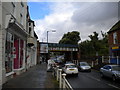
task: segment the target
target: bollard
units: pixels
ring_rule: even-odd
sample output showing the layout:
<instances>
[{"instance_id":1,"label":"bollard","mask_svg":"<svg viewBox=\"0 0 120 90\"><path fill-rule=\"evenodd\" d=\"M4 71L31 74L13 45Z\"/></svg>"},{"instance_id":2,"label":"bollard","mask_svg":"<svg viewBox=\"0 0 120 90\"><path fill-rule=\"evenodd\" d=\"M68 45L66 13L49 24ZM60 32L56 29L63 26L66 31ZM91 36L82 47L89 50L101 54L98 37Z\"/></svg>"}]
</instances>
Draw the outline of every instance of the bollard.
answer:
<instances>
[{"instance_id":1,"label":"bollard","mask_svg":"<svg viewBox=\"0 0 120 90\"><path fill-rule=\"evenodd\" d=\"M62 72L62 69L59 69L59 73L60 71L59 76L59 88L62 88L62 74L61 76Z\"/></svg>"},{"instance_id":2,"label":"bollard","mask_svg":"<svg viewBox=\"0 0 120 90\"><path fill-rule=\"evenodd\" d=\"M109 65L110 63L110 55L109 57Z\"/></svg>"},{"instance_id":3,"label":"bollard","mask_svg":"<svg viewBox=\"0 0 120 90\"><path fill-rule=\"evenodd\" d=\"M98 59L96 59L96 63L98 66Z\"/></svg>"},{"instance_id":4,"label":"bollard","mask_svg":"<svg viewBox=\"0 0 120 90\"><path fill-rule=\"evenodd\" d=\"M59 78L59 67L58 65L56 71L57 69L57 77L56 75L57 78L57 82Z\"/></svg>"},{"instance_id":5,"label":"bollard","mask_svg":"<svg viewBox=\"0 0 120 90\"><path fill-rule=\"evenodd\" d=\"M74 63L74 60L72 60L72 63Z\"/></svg>"},{"instance_id":6,"label":"bollard","mask_svg":"<svg viewBox=\"0 0 120 90\"><path fill-rule=\"evenodd\" d=\"M64 74L66 73L62 74L63 78L63 87L61 88L65 89L65 78L66 74Z\"/></svg>"},{"instance_id":7,"label":"bollard","mask_svg":"<svg viewBox=\"0 0 120 90\"><path fill-rule=\"evenodd\" d=\"M77 59L75 64L77 65Z\"/></svg>"},{"instance_id":8,"label":"bollard","mask_svg":"<svg viewBox=\"0 0 120 90\"><path fill-rule=\"evenodd\" d=\"M117 56L117 64L119 64L119 56Z\"/></svg>"},{"instance_id":9,"label":"bollard","mask_svg":"<svg viewBox=\"0 0 120 90\"><path fill-rule=\"evenodd\" d=\"M104 63L104 56L102 56L102 63Z\"/></svg>"},{"instance_id":10,"label":"bollard","mask_svg":"<svg viewBox=\"0 0 120 90\"><path fill-rule=\"evenodd\" d=\"M94 61L92 61L92 67L94 67Z\"/></svg>"},{"instance_id":11,"label":"bollard","mask_svg":"<svg viewBox=\"0 0 120 90\"><path fill-rule=\"evenodd\" d=\"M79 62L77 59L77 64L78 66Z\"/></svg>"}]
</instances>

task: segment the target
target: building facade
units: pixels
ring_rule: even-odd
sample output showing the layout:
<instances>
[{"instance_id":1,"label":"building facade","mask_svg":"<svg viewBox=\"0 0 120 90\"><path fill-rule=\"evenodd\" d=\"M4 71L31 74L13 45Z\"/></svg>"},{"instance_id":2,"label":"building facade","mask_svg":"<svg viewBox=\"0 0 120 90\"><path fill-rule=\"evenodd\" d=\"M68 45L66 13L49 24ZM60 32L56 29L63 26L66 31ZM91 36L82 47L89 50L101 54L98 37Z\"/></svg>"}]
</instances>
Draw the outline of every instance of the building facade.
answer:
<instances>
[{"instance_id":1,"label":"building facade","mask_svg":"<svg viewBox=\"0 0 120 90\"><path fill-rule=\"evenodd\" d=\"M34 20L33 22L30 18L29 11L28 14L28 18L27 16L28 22L28 33L29 33L27 41L27 57L26 61L27 59L26 63L27 61L26 66L27 69L31 67L32 66L36 65L37 63L37 40L38 38L35 32L34 31L34 26L35 28Z\"/></svg>"},{"instance_id":2,"label":"building facade","mask_svg":"<svg viewBox=\"0 0 120 90\"><path fill-rule=\"evenodd\" d=\"M8 79L13 77L14 75L18 75L25 71L29 68L28 64L29 62L30 66L36 65L37 55L37 36L34 31L34 21L30 21L30 16L28 13L28 9L27 2L22 2L22 1L20 2L0 2L0 38L0 86L5 83ZM27 56L27 55L31 56L29 58L29 61ZM29 27L31 27L31 32L29 28ZM29 55L29 51L31 52L30 55ZM33 45L30 45L31 44Z\"/></svg>"},{"instance_id":3,"label":"building facade","mask_svg":"<svg viewBox=\"0 0 120 90\"><path fill-rule=\"evenodd\" d=\"M120 21L118 21L109 31L108 33L109 37L108 36L109 40L109 50L111 58L111 63L120 64Z\"/></svg>"}]
</instances>

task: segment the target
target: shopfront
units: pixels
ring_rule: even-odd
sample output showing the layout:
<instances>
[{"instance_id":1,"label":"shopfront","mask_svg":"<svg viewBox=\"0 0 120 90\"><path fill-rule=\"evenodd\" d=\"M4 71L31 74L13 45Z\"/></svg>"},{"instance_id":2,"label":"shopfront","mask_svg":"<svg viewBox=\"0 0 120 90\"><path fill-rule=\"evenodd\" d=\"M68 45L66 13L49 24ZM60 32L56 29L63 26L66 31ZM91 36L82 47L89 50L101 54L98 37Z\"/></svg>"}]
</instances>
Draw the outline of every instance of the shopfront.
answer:
<instances>
[{"instance_id":1,"label":"shopfront","mask_svg":"<svg viewBox=\"0 0 120 90\"><path fill-rule=\"evenodd\" d=\"M13 59L14 61L13 53L14 39L13 35L11 33L7 32L6 37L6 44L5 57L5 65L6 73L9 73L13 71Z\"/></svg>"},{"instance_id":2,"label":"shopfront","mask_svg":"<svg viewBox=\"0 0 120 90\"><path fill-rule=\"evenodd\" d=\"M5 62L6 76L10 75L11 71L13 73L20 74L23 69L25 69L25 62L26 46L27 34L26 34L24 29L23 28L19 26L20 25L15 23L17 22L13 23L12 23L6 31L6 36L5 51Z\"/></svg>"},{"instance_id":3,"label":"shopfront","mask_svg":"<svg viewBox=\"0 0 120 90\"><path fill-rule=\"evenodd\" d=\"M111 50L112 55L111 59L111 63L118 64L120 64L120 46L114 46L116 47L112 47Z\"/></svg>"},{"instance_id":4,"label":"shopfront","mask_svg":"<svg viewBox=\"0 0 120 90\"><path fill-rule=\"evenodd\" d=\"M23 59L24 54L23 56L24 52L24 50L22 50L26 47L24 47L24 43L25 41L21 39L17 36L9 32L7 32L6 39L6 45L5 56L6 60L5 58L5 63L6 73L12 72L14 68L15 69L18 69L23 67L23 61L24 57Z\"/></svg>"}]
</instances>

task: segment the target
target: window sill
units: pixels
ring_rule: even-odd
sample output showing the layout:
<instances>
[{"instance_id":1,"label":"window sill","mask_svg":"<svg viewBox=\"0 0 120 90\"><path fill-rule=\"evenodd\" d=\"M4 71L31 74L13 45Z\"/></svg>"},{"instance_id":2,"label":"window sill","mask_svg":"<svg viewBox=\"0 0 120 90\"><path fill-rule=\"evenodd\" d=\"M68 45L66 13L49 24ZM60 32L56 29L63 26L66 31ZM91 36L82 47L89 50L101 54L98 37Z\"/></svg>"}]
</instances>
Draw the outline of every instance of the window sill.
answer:
<instances>
[{"instance_id":1,"label":"window sill","mask_svg":"<svg viewBox=\"0 0 120 90\"><path fill-rule=\"evenodd\" d=\"M17 69L12 69L15 71L20 71L24 69L25 68L21 68Z\"/></svg>"}]
</instances>

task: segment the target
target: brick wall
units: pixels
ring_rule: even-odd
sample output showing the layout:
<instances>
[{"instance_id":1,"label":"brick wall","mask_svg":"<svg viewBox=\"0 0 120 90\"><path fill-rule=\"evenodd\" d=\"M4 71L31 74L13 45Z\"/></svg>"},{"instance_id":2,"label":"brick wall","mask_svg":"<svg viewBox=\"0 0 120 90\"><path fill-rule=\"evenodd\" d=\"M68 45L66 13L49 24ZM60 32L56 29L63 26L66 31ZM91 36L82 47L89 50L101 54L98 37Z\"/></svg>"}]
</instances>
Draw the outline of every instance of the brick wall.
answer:
<instances>
[{"instance_id":1,"label":"brick wall","mask_svg":"<svg viewBox=\"0 0 120 90\"><path fill-rule=\"evenodd\" d=\"M120 46L120 30L117 30L113 32L110 32L108 38L109 38L108 43L109 41L109 47ZM114 33L117 32L117 34L118 44L114 44L113 41L113 33Z\"/></svg>"}]
</instances>

